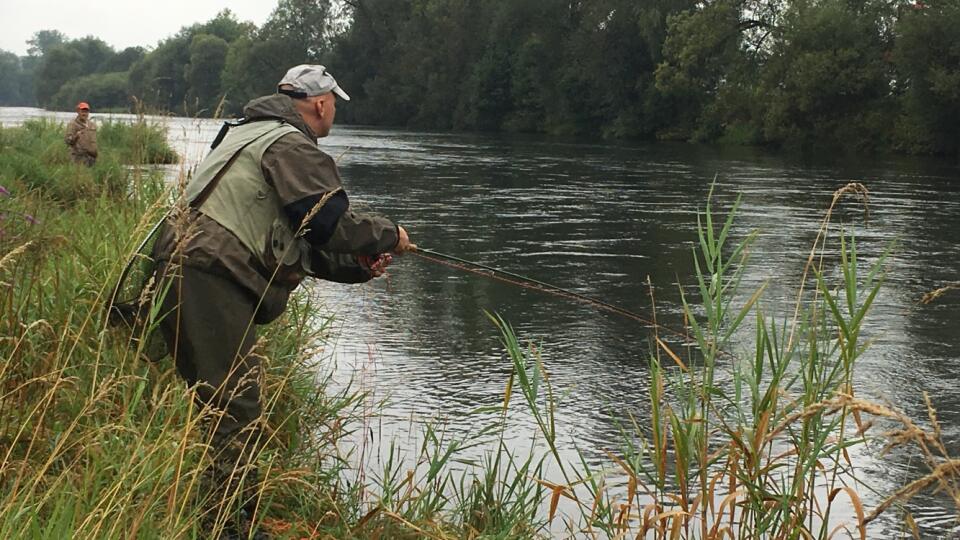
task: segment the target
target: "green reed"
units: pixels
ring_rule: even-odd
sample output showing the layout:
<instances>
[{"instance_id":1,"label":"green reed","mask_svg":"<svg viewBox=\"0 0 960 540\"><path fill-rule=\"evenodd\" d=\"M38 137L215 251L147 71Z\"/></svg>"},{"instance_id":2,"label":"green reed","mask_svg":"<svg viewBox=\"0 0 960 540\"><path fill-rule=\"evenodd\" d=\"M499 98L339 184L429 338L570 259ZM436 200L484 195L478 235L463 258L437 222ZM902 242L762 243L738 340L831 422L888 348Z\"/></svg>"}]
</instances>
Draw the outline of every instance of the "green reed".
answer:
<instances>
[{"instance_id":1,"label":"green reed","mask_svg":"<svg viewBox=\"0 0 960 540\"><path fill-rule=\"evenodd\" d=\"M651 338L649 420L632 419L622 430L621 450L604 466L591 465L585 458L564 467L553 443L556 437L549 375L538 351L521 347L508 324L498 321L525 402L560 467L563 482L551 486L553 497L548 513L552 520L559 496L571 498L577 511L568 518L567 535L590 537L633 538L833 538L840 530L865 539L867 525L885 510L930 486L938 486L960 503L954 482L960 463L947 454L932 405L926 430L900 412L855 397L853 370L870 343L862 338L864 323L883 283L886 252L867 265L860 258L854 236L840 230L838 245L828 252L826 242L832 208L844 194L867 195L862 186L851 184L838 190L813 248L799 290L793 315L769 315L765 306L766 284L745 294L740 289L755 233L746 234L737 244L729 245L740 200L730 208L726 218L718 223L711 196L698 223L698 245L693 258L696 280L695 296L680 288L688 341L669 345L655 327ZM894 428L880 436L890 445L913 444L932 472L891 495L868 514L859 493L870 488L858 482L849 450L868 441L866 433L873 424L862 419L869 414ZM838 504L854 513L855 520L830 519ZM912 516L904 512L906 528L917 531ZM743 328L753 314L754 330ZM826 264L828 253L834 253L832 267Z\"/></svg>"}]
</instances>

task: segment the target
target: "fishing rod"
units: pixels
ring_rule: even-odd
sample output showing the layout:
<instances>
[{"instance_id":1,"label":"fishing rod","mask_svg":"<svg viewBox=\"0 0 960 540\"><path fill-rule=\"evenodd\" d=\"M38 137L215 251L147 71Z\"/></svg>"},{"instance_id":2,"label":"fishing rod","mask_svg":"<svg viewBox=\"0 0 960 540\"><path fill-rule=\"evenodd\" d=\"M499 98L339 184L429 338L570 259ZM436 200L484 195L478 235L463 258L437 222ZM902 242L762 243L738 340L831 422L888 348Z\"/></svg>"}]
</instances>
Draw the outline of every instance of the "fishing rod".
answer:
<instances>
[{"instance_id":1,"label":"fishing rod","mask_svg":"<svg viewBox=\"0 0 960 540\"><path fill-rule=\"evenodd\" d=\"M530 289L540 290L549 294L578 300L589 304L601 309L618 314L654 327L661 328L657 323L619 306L548 283L501 269L421 247L417 247L412 253L424 259L488 277Z\"/></svg>"}]
</instances>

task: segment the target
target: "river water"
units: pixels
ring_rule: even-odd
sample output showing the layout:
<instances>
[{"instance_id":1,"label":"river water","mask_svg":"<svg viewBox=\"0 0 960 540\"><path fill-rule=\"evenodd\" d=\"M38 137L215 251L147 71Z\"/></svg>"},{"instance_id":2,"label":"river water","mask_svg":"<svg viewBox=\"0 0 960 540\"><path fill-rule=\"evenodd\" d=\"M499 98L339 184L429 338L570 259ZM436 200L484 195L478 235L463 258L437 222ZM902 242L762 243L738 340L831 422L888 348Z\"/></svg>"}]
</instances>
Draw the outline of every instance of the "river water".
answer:
<instances>
[{"instance_id":1,"label":"river water","mask_svg":"<svg viewBox=\"0 0 960 540\"><path fill-rule=\"evenodd\" d=\"M539 137L414 132L339 126L320 145L338 160L351 201L370 207L404 225L419 245L538 279L651 316L650 281L660 323L682 328L679 286L692 290L697 220L715 180L714 205L723 215L739 195L743 202L731 236L736 240L758 231L743 285L744 297L767 282L764 304L770 313L789 311L811 246L834 191L848 182L862 182L870 191L867 221L862 206L850 199L840 205L834 219L856 235L858 252L865 262L875 261L892 244L885 283L864 329L872 343L857 367L857 396L891 403L916 419L924 419L923 392L936 404L949 451L960 454L960 290L949 292L930 305L919 304L922 294L960 280L960 170L955 162L891 157L797 159L750 149L724 149L678 144L647 145L590 142ZM575 462L578 448L594 464L609 463L603 452L618 449L620 423L633 414L641 423L649 416L649 330L635 321L575 302L406 256L392 266L389 277L361 286L310 284L335 319L337 341L320 361L336 382L369 392L369 406L386 400L362 431L362 463L374 475L392 439L413 456L422 440L422 421L435 422L456 438L470 435L496 419L496 413L470 413L479 408L501 405L510 370L497 330L484 311L495 312L509 322L523 341L537 343L558 396L557 427L562 455ZM858 477L870 488L857 488L867 507L924 472L920 459L905 452L876 457L877 445L855 454ZM160 117L186 164L196 163L220 125L214 121ZM907 506L927 536L943 535L954 528L956 512L951 501L925 494ZM521 455L530 447L536 425L515 396L508 421L507 440ZM33 109L0 109L0 122L7 126L34 116L72 117ZM870 528L870 537L885 538L904 528L892 513ZM483 454L484 445L468 451L468 458ZM750 348L749 331L739 346Z\"/></svg>"}]
</instances>

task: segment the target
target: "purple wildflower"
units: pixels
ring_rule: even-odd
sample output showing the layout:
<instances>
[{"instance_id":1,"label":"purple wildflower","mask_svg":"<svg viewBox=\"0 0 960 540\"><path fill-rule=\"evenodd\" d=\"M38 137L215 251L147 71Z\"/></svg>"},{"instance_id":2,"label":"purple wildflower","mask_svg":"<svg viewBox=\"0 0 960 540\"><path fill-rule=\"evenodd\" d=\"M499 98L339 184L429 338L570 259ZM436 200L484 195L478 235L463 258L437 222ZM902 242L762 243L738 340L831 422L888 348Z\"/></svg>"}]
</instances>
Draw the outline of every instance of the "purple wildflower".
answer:
<instances>
[{"instance_id":1,"label":"purple wildflower","mask_svg":"<svg viewBox=\"0 0 960 540\"><path fill-rule=\"evenodd\" d=\"M24 214L23 216L26 221L33 225L39 224L39 220L38 220L33 216L29 214Z\"/></svg>"},{"instance_id":2,"label":"purple wildflower","mask_svg":"<svg viewBox=\"0 0 960 540\"><path fill-rule=\"evenodd\" d=\"M7 190L4 186L0 185L0 195L5 196L9 196L10 194L9 190Z\"/></svg>"}]
</instances>

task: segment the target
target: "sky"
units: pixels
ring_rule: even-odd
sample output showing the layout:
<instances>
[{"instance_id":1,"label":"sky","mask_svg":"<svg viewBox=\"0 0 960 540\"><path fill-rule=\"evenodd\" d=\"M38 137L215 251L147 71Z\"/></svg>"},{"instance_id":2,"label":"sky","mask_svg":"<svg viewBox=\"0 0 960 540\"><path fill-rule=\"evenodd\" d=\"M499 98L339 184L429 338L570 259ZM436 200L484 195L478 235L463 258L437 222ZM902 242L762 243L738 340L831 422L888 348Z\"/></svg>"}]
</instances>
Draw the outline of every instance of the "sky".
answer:
<instances>
[{"instance_id":1,"label":"sky","mask_svg":"<svg viewBox=\"0 0 960 540\"><path fill-rule=\"evenodd\" d=\"M41 29L59 30L71 39L92 35L101 39L118 51L130 46L155 47L159 41L176 33L182 27L211 19L221 10L228 8L242 21L250 21L259 26L263 24L277 4L276 0L86 0L67 1L61 0L0 0L0 49L25 56L28 46L25 42Z\"/></svg>"}]
</instances>

